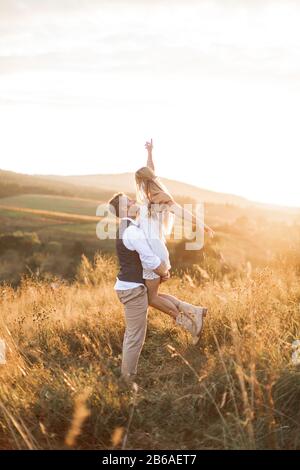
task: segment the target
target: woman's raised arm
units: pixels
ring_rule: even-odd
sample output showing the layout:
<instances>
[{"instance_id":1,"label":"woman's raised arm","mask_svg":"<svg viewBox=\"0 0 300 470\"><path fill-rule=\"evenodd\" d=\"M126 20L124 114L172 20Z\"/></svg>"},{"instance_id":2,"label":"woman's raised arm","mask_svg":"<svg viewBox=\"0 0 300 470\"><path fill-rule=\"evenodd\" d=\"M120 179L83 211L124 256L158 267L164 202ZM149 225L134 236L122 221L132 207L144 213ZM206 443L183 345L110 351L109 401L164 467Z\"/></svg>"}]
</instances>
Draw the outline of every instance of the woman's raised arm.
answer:
<instances>
[{"instance_id":1,"label":"woman's raised arm","mask_svg":"<svg viewBox=\"0 0 300 470\"><path fill-rule=\"evenodd\" d=\"M170 207L170 211L172 212L178 217L186 220L194 225L199 224L194 214L176 202L174 201L168 204ZM213 229L204 223L202 224L204 230L209 236L211 239L214 235Z\"/></svg>"},{"instance_id":2,"label":"woman's raised arm","mask_svg":"<svg viewBox=\"0 0 300 470\"><path fill-rule=\"evenodd\" d=\"M155 172L155 170L152 153L153 147L153 142L152 137L150 142L147 141L145 145L145 149L146 148L148 153L147 162L147 167L151 168L152 171Z\"/></svg>"}]
</instances>

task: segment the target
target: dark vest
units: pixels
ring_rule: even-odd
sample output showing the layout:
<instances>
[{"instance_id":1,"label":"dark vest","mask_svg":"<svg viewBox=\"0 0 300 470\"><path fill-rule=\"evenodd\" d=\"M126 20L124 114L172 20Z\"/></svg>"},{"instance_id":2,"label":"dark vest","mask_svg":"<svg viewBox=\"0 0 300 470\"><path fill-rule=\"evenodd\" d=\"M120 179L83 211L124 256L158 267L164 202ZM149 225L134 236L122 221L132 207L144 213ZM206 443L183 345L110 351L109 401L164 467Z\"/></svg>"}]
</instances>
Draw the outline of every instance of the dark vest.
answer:
<instances>
[{"instance_id":1,"label":"dark vest","mask_svg":"<svg viewBox=\"0 0 300 470\"><path fill-rule=\"evenodd\" d=\"M119 280L129 282L144 283L143 274L143 270L141 262L139 256L138 252L127 249L123 242L122 236L126 228L132 225L131 221L127 219L121 220L119 228L117 235L116 244L116 249L120 267L120 269L117 277Z\"/></svg>"}]
</instances>

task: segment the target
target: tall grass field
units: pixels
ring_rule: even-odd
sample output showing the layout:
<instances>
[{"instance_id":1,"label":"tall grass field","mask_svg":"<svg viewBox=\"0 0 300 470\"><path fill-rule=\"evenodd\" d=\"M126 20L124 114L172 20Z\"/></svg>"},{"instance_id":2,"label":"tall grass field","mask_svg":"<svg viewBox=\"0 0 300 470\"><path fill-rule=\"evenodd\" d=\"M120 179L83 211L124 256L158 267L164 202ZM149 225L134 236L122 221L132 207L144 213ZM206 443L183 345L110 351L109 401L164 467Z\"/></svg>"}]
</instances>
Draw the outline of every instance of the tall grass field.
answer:
<instances>
[{"instance_id":1,"label":"tall grass field","mask_svg":"<svg viewBox=\"0 0 300 470\"><path fill-rule=\"evenodd\" d=\"M173 277L162 289L193 303L207 306L209 311L200 345L192 346L189 336L176 326L169 317L155 310L150 310L146 342L140 360L137 383L131 386L123 382L119 373L124 329L123 310L112 288L116 273L116 266L112 257L97 255L93 263L83 256L74 282L25 277L17 289L3 283L0 290L0 306L1 310L0 337L6 341L6 363L0 365L0 449L261 449L300 449L300 366L292 360L292 342L300 337L300 283L296 267L281 260L271 268L251 268L242 276L205 279L204 283L191 273Z\"/></svg>"}]
</instances>

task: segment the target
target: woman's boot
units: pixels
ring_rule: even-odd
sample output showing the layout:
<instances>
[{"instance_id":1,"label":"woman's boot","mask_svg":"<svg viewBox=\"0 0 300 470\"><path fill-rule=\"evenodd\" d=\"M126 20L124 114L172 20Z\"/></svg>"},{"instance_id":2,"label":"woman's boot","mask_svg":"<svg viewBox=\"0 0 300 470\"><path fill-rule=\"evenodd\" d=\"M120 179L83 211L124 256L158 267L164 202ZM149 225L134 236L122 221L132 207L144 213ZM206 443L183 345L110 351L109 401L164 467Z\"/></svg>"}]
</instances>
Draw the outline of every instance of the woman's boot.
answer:
<instances>
[{"instance_id":1,"label":"woman's boot","mask_svg":"<svg viewBox=\"0 0 300 470\"><path fill-rule=\"evenodd\" d=\"M196 306L192 304L183 301L179 301L178 309L183 312L191 314L196 314L204 316L207 314L208 309L205 307L200 306Z\"/></svg>"},{"instance_id":2,"label":"woman's boot","mask_svg":"<svg viewBox=\"0 0 300 470\"><path fill-rule=\"evenodd\" d=\"M203 326L203 319L206 315L208 309L204 307L197 307L193 305L183 301L179 301L178 309L182 312L177 316L176 322L183 327L192 334L193 338L193 344L196 345L200 338Z\"/></svg>"}]
</instances>

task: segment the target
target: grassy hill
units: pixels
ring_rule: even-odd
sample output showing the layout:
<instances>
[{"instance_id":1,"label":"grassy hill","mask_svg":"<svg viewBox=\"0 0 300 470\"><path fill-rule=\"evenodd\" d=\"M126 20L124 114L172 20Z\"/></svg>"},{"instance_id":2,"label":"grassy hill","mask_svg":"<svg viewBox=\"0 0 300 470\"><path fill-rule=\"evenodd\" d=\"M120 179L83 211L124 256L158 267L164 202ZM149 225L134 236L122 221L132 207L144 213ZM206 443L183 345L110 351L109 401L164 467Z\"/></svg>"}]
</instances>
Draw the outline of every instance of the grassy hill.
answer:
<instances>
[{"instance_id":1,"label":"grassy hill","mask_svg":"<svg viewBox=\"0 0 300 470\"><path fill-rule=\"evenodd\" d=\"M100 218L96 216L96 210L99 202L108 200L113 191L106 192L100 188L92 190L63 182L52 181L47 179L0 170L0 282L6 281L17 285L23 275L34 272L43 275L56 275L71 279L75 274L77 265L80 261L80 256L84 253L91 258L97 250L112 251L112 245L110 241L103 243L96 236L96 225ZM23 250L24 241L28 238L30 234L36 235L40 242L29 249Z\"/></svg>"},{"instance_id":2,"label":"grassy hill","mask_svg":"<svg viewBox=\"0 0 300 470\"><path fill-rule=\"evenodd\" d=\"M39 194L21 194L23 195L11 196L13 197L0 198L0 206L28 209L58 212L81 215L91 216L91 217L96 215L96 211L99 201L94 199L88 199L53 195Z\"/></svg>"},{"instance_id":3,"label":"grassy hill","mask_svg":"<svg viewBox=\"0 0 300 470\"><path fill-rule=\"evenodd\" d=\"M90 198L102 201L108 199L112 193L112 191L107 191L101 187L91 188L76 185L69 182L54 180L50 178L47 178L1 170L0 171L0 198L11 197L11 196L27 194L41 194L67 196L67 197Z\"/></svg>"},{"instance_id":4,"label":"grassy hill","mask_svg":"<svg viewBox=\"0 0 300 470\"><path fill-rule=\"evenodd\" d=\"M24 272L37 272L42 276L56 275L70 278L74 277L82 253L92 258L97 251L113 253L114 240L99 240L96 236L96 228L99 218L95 216L97 207L102 202L106 202L113 193L121 189L128 192L134 188L133 174L113 175L102 175L75 177L40 177L0 171L0 243L1 255L0 282L6 280L17 284ZM179 193L181 198L205 198L205 221L217 231L213 250L208 256L217 267L219 260L233 269L243 269L247 262L260 266L265 264L289 243L288 238L290 234L299 223L300 217L296 210L288 210L258 205L237 197L233 198L234 204L228 202L227 196L207 191L184 184L164 180L174 194ZM189 269L197 263L203 264L202 253L187 254L180 245L170 241L169 245L173 266L179 269ZM40 242L32 247L33 252L22 251L23 241L21 234L28 238L29 233L36 234ZM222 202L209 202L211 198Z\"/></svg>"}]
</instances>

